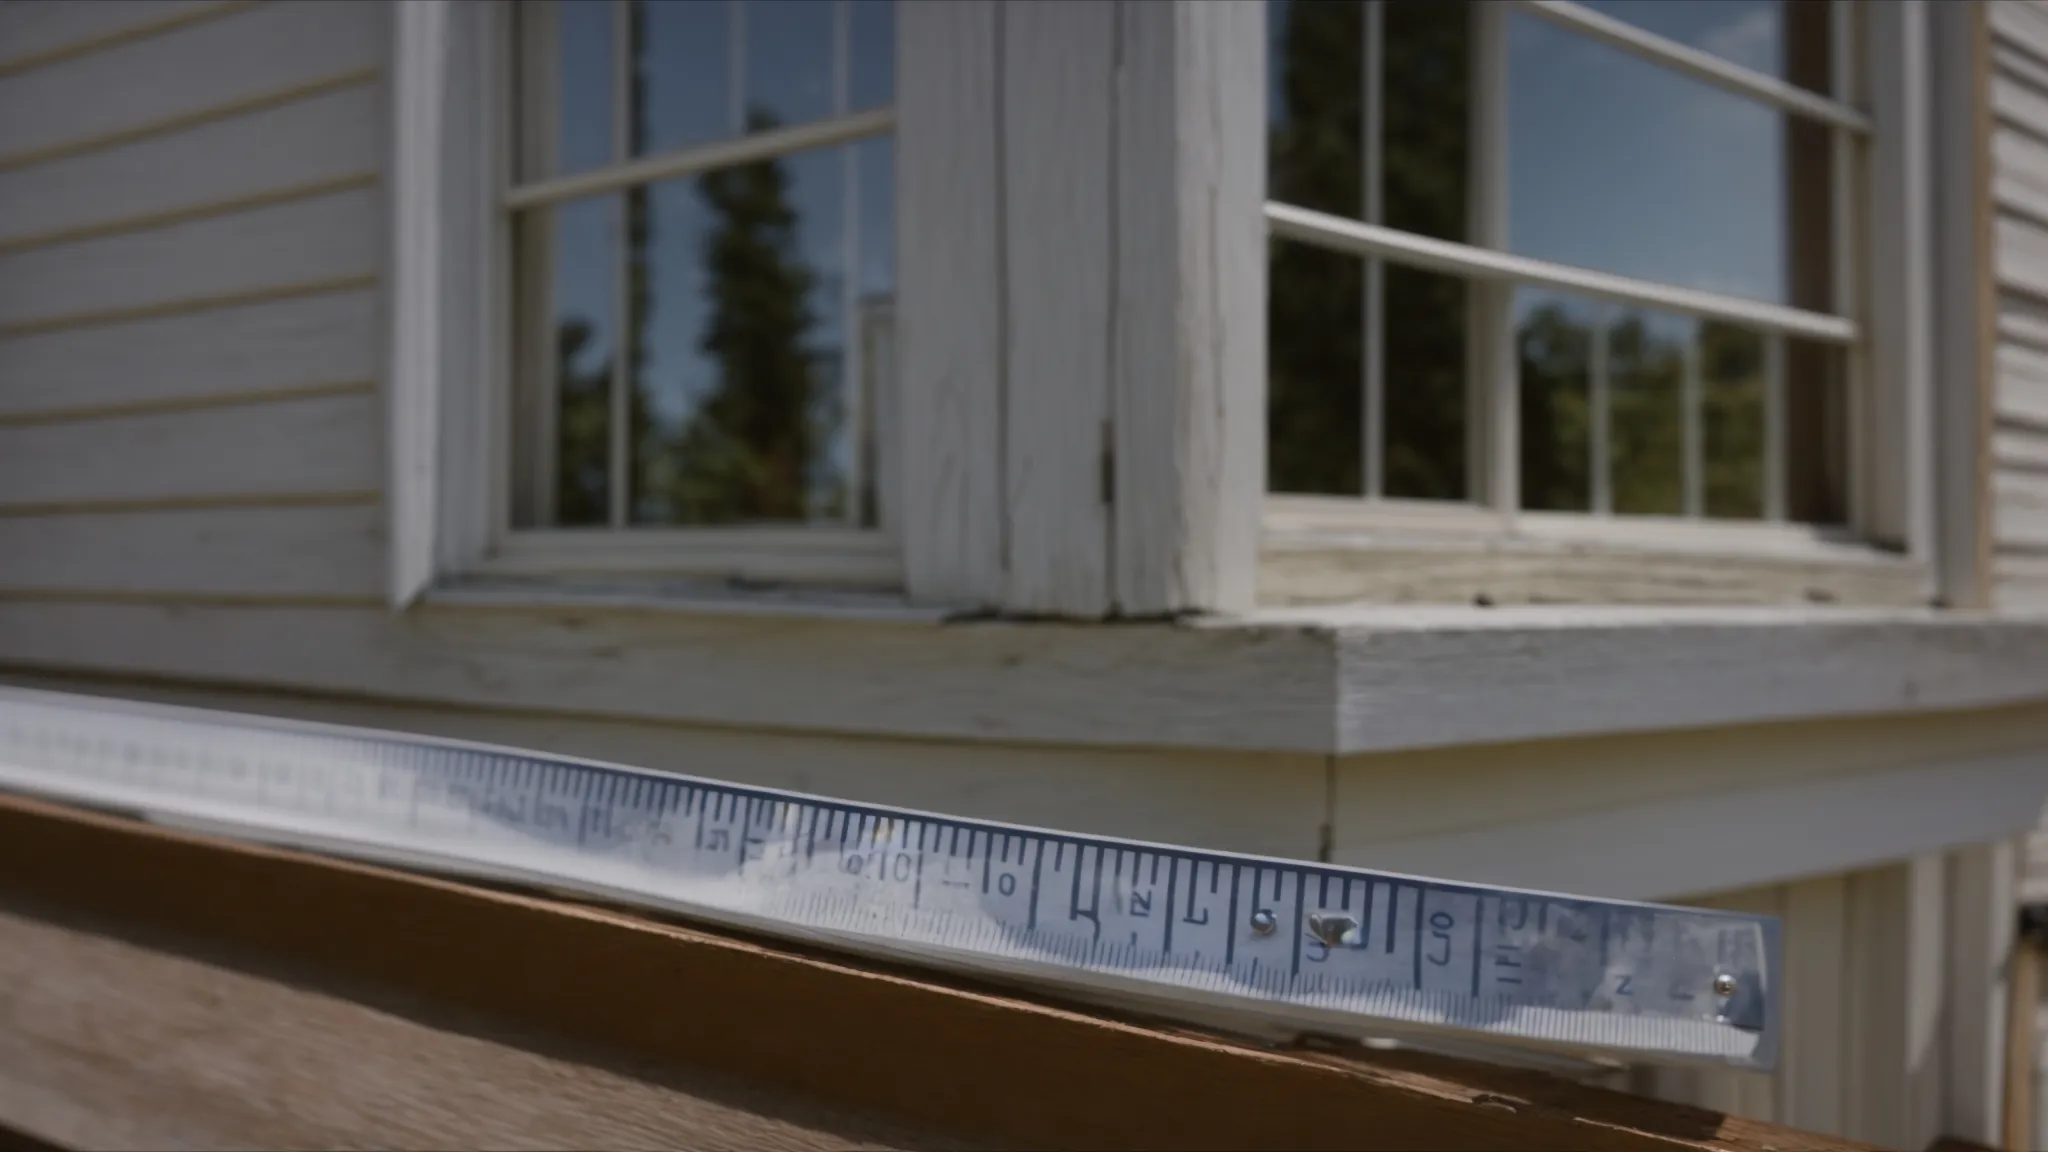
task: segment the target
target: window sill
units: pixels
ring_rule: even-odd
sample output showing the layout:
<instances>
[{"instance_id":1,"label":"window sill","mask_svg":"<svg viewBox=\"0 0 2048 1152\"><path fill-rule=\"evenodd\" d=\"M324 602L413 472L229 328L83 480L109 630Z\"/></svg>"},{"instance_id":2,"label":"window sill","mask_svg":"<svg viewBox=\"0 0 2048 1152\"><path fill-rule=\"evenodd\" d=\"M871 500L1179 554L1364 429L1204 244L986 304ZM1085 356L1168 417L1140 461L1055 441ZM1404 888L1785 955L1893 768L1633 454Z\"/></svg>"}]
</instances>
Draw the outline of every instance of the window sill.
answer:
<instances>
[{"instance_id":1,"label":"window sill","mask_svg":"<svg viewBox=\"0 0 2048 1152\"><path fill-rule=\"evenodd\" d=\"M1266 503L1260 563L1260 604L1275 607L1360 603L1507 604L1839 604L1915 608L1928 603L1929 576L1923 564L1854 539L1844 532L1791 524L1702 522L1673 519L1529 513L1511 519L1473 506L1276 496Z\"/></svg>"},{"instance_id":2,"label":"window sill","mask_svg":"<svg viewBox=\"0 0 2048 1152\"><path fill-rule=\"evenodd\" d=\"M403 623L407 664L361 686L462 702L692 723L903 738L1330 755L1918 711L1935 712L2048 700L2048 618L1849 607L1407 606L1293 608L1175 623L1038 623L984 618L876 595L475 583L437 588ZM427 678L399 675L424 663L454 670Z\"/></svg>"}]
</instances>

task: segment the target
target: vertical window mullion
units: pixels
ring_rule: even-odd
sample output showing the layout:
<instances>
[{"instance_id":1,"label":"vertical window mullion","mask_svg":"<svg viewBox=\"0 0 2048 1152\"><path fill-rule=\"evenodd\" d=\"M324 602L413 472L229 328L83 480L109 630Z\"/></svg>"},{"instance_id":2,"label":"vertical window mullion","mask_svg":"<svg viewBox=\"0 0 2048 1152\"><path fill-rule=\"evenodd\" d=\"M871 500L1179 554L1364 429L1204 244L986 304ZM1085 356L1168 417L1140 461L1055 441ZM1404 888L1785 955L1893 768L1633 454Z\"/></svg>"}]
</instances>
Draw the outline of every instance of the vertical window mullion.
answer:
<instances>
[{"instance_id":1,"label":"vertical window mullion","mask_svg":"<svg viewBox=\"0 0 2048 1152\"><path fill-rule=\"evenodd\" d=\"M1691 335L1682 347L1681 410L1683 513L1687 518L1700 519L1704 510L1703 478L1704 452L1702 429L1703 407L1702 346L1705 324L1695 320Z\"/></svg>"},{"instance_id":2,"label":"vertical window mullion","mask_svg":"<svg viewBox=\"0 0 2048 1152\"><path fill-rule=\"evenodd\" d=\"M1866 475L1869 410L1867 351L1871 320L1864 293L1858 291L1869 211L1868 188L1858 178L1860 141L1844 129L1830 130L1831 272L1829 288L1834 314L1855 319L1864 335L1842 351L1834 370L1843 374L1847 425L1843 445L1849 522L1860 527L1866 522L1870 504L1868 479ZM1849 0L1830 0L1828 18L1830 95L1844 103L1854 103L1858 94L1856 4Z\"/></svg>"},{"instance_id":3,"label":"vertical window mullion","mask_svg":"<svg viewBox=\"0 0 2048 1152\"><path fill-rule=\"evenodd\" d=\"M1384 464L1387 434L1385 416L1385 344L1384 263L1379 258L1367 258L1364 267L1364 304L1362 354L1364 401L1362 408L1362 492L1370 500L1384 495ZM1363 0L1363 89L1361 95L1362 171L1362 220L1372 224L1383 223L1383 187L1384 17L1382 0Z\"/></svg>"},{"instance_id":4,"label":"vertical window mullion","mask_svg":"<svg viewBox=\"0 0 2048 1152\"><path fill-rule=\"evenodd\" d=\"M1468 436L1468 484L1493 510L1510 517L1519 511L1519 376L1513 329L1514 286L1505 282L1467 281L1470 302ZM1508 152L1507 129L1508 6L1488 3L1473 5L1473 89L1470 173L1470 244L1491 249L1508 249Z\"/></svg>"},{"instance_id":5,"label":"vertical window mullion","mask_svg":"<svg viewBox=\"0 0 2048 1152\"><path fill-rule=\"evenodd\" d=\"M861 353L859 269L860 252L858 144L845 144L840 149L842 173L842 307L840 365L840 438L846 466L843 482L844 517L850 526L860 527L865 502L862 496L866 475L862 435L867 403ZM833 115L846 115L851 109L851 0L833 0Z\"/></svg>"},{"instance_id":6,"label":"vertical window mullion","mask_svg":"<svg viewBox=\"0 0 2048 1152\"><path fill-rule=\"evenodd\" d=\"M1612 512L1610 336L1613 308L1605 301L1594 301L1590 320L1588 359L1588 406L1589 410L1588 473L1590 511L1603 516Z\"/></svg>"},{"instance_id":7,"label":"vertical window mullion","mask_svg":"<svg viewBox=\"0 0 2048 1152\"><path fill-rule=\"evenodd\" d=\"M549 318L555 314L553 261L559 210L552 207L532 211L521 234L522 258L533 272L521 294L532 304L530 333L522 344L535 376L532 417L534 425L532 474L519 479L531 488L537 524L554 525L558 514L557 486L560 383ZM521 126L521 149L539 161L532 170L548 173L558 170L562 89L560 81L560 16L558 0L525 8L519 15L536 20L540 31L533 46L522 45L524 68L519 82L526 87L527 105L543 112L536 123Z\"/></svg>"},{"instance_id":8,"label":"vertical window mullion","mask_svg":"<svg viewBox=\"0 0 2048 1152\"><path fill-rule=\"evenodd\" d=\"M640 336L632 330L637 318L630 315L630 231L625 202L628 192L614 193L611 216L614 237L612 275L614 299L615 333L609 388L607 523L614 529L625 527L628 518L630 447L630 406L628 402L630 351ZM612 121L611 160L616 164L629 159L631 126L631 5L635 0L613 0L611 12L613 22Z\"/></svg>"},{"instance_id":9,"label":"vertical window mullion","mask_svg":"<svg viewBox=\"0 0 2048 1152\"><path fill-rule=\"evenodd\" d=\"M1763 333L1764 438L1764 515L1767 520L1781 522L1787 518L1786 459L1785 337L1779 333Z\"/></svg>"}]
</instances>

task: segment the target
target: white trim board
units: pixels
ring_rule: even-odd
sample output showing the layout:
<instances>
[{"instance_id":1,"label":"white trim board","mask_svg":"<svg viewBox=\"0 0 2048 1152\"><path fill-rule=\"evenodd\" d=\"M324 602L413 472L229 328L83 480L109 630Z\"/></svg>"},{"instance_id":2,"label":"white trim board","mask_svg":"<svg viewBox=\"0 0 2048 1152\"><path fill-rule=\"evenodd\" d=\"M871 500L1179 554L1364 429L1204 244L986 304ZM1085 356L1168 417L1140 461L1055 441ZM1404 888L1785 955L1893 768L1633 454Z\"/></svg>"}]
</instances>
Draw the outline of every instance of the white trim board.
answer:
<instances>
[{"instance_id":1,"label":"white trim board","mask_svg":"<svg viewBox=\"0 0 2048 1152\"><path fill-rule=\"evenodd\" d=\"M727 605L553 597L545 601L434 589L416 611L398 616L375 608L96 601L23 595L0 598L0 667L87 671L477 706L793 731L962 740L1329 754L1382 751L1793 720L1971 709L2048 700L2048 617L2016 619L1957 613L1774 609L1434 609L1268 613L1226 623L1091 625L740 612Z\"/></svg>"}]
</instances>

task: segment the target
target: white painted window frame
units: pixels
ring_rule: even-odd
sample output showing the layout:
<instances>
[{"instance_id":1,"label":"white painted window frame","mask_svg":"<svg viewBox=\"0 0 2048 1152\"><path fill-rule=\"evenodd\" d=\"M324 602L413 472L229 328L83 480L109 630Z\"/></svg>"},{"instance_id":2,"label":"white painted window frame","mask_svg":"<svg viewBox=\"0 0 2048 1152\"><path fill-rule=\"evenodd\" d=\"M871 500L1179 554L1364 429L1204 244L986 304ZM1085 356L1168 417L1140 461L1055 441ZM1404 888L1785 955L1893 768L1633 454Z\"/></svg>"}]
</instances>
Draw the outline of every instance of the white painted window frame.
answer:
<instances>
[{"instance_id":1,"label":"white painted window frame","mask_svg":"<svg viewBox=\"0 0 2048 1152\"><path fill-rule=\"evenodd\" d=\"M1253 607L1263 443L1264 252L1260 0L1107 0L1085 4L1009 4L996 0L898 0L895 126L897 219L897 281L893 387L877 398L884 533L868 533L835 554L825 532L730 530L690 534L707 574L798 582L891 584L911 601L1033 616L1158 616ZM663 538L503 533L509 377L500 329L507 315L505 213L482 210L505 184L506 127L495 71L508 54L499 3L399 0L395 49L390 401L391 601L402 608L434 585L472 576L530 579L675 574L678 552Z\"/></svg>"},{"instance_id":2,"label":"white painted window frame","mask_svg":"<svg viewBox=\"0 0 2048 1152\"><path fill-rule=\"evenodd\" d=\"M1380 341L1371 315L1366 325L1364 498L1267 494L1262 523L1269 538L1286 537L1296 549L1322 534L1332 545L1398 534L1513 537L1598 550L1609 547L1852 564L1899 553L1919 571L1922 590L1934 595L1932 228L1928 15L1923 0L1889 0L1863 5L1831 0L1835 93L1824 98L1564 0L1513 0L1512 4L1477 4L1473 244L1459 244L1402 232L1378 224L1371 200L1359 221L1274 202L1264 208L1273 235L1364 258L1369 279L1388 261L1467 278L1474 287L1474 361L1489 367L1472 375L1472 501L1443 503L1387 499L1378 494L1383 379L1369 355ZM1503 251L1505 22L1519 12L1828 127L1835 141L1834 210L1837 308L1826 314L1685 289L1522 257ZM1767 468L1767 517L1756 522L1613 515L1597 482L1590 513L1534 513L1519 508L1518 377L1508 299L1518 284L1543 285L1586 296L1736 322L1772 337L1797 336L1849 348L1849 524L1840 528L1784 522L1782 465ZM1368 2L1366 54L1376 52L1374 3ZM1782 413L1765 422L1772 442L1784 436ZM1377 100L1366 94L1366 127L1377 121ZM1688 513L1697 512L1697 483L1688 483ZM1782 394L1782 379L1766 381L1773 400ZM1367 143L1368 176L1378 158Z\"/></svg>"}]
</instances>

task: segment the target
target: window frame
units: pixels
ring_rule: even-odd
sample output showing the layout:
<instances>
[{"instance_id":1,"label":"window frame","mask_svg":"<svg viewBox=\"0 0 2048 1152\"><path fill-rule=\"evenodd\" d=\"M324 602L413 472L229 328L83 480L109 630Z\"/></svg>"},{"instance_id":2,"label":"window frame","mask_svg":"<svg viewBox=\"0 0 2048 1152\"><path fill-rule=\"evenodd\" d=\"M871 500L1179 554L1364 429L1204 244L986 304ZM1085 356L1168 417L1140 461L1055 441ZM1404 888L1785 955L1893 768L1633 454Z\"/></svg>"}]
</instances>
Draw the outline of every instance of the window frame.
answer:
<instances>
[{"instance_id":1,"label":"window frame","mask_svg":"<svg viewBox=\"0 0 2048 1152\"><path fill-rule=\"evenodd\" d=\"M1573 550L1583 563L1603 555L1621 572L1643 551L1713 555L1766 570L1793 561L1807 571L1838 564L1860 598L1873 565L1895 569L1887 601L1923 603L1933 589L1930 492L1931 337L1927 285L1932 197L1926 174L1928 92L1926 50L1906 25L1926 20L1913 4L1865 5L1829 0L1833 93L1822 97L1565 0L1475 4L1471 241L1457 244L1271 201L1264 206L1270 235L1363 259L1368 286L1387 262L1460 275L1472 289L1471 363L1484 366L1468 378L1469 499L1456 502L1265 492L1262 507L1262 567L1271 570L1271 552L1328 550L1333 567L1359 562L1347 556L1397 536L1428 552L1432 535L1451 553L1470 550L1474 539ZM1505 230L1505 53L1507 21L1519 13L1824 126L1832 135L1833 315L1728 297L1517 256L1500 249ZM1535 284L1827 341L1843 350L1847 371L1847 524L1813 525L1782 519L1783 454L1768 452L1767 489L1779 495L1760 520L1724 521L1692 516L1636 516L1596 510L1554 513L1520 508L1519 377L1510 304L1519 284ZM1367 319L1362 469L1368 494L1383 451L1371 324ZM1515 600L1528 590L1511 563L1500 567L1486 598ZM1378 101L1365 101L1368 171L1377 152ZM1379 2L1366 0L1367 67L1372 67ZM1824 574L1809 595L1834 599ZM1767 420L1767 437L1785 434L1781 417ZM1769 590L1777 581L1733 581Z\"/></svg>"},{"instance_id":2,"label":"window frame","mask_svg":"<svg viewBox=\"0 0 2048 1152\"><path fill-rule=\"evenodd\" d=\"M819 585L848 590L894 589L903 582L903 540L896 529L895 381L885 377L874 403L877 525L807 524L514 529L511 515L519 321L514 293L514 216L523 209L810 148L884 138L897 130L897 104L610 164L590 172L519 182L513 169L516 124L514 0L448 5L445 0L415 0L398 6L394 196L393 373L393 604L408 605L434 583L451 579L671 581L706 586ZM902 164L894 188L900 216Z\"/></svg>"}]
</instances>

